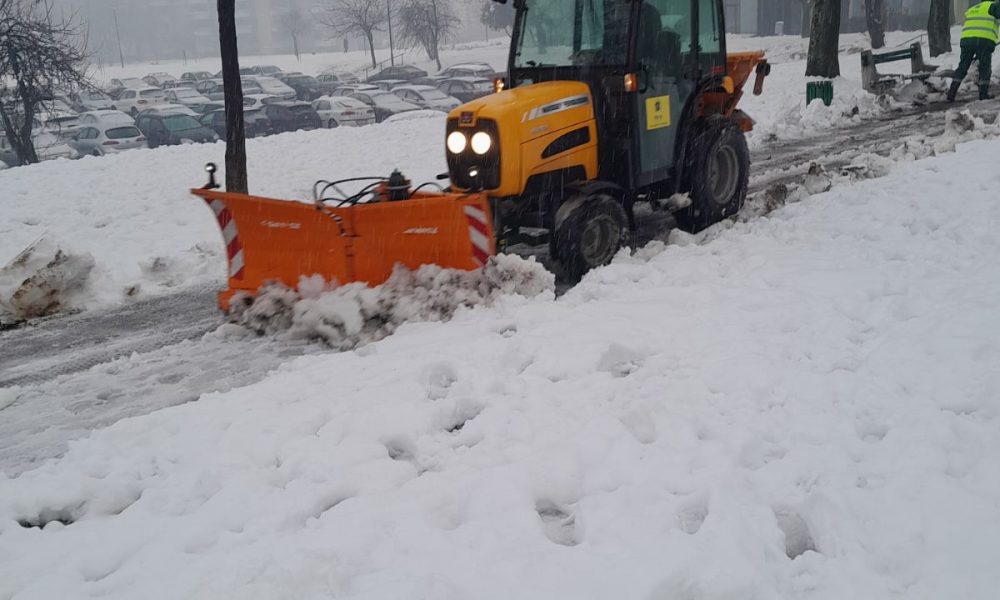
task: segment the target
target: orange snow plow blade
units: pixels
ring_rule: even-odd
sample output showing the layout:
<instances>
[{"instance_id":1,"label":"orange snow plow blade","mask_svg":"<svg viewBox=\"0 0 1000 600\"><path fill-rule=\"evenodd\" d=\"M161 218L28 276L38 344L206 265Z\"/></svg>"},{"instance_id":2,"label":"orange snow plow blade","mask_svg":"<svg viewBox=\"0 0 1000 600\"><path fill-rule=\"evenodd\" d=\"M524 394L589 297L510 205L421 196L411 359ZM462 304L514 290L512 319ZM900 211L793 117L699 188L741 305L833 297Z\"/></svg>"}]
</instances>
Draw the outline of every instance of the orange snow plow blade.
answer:
<instances>
[{"instance_id":1,"label":"orange snow plow blade","mask_svg":"<svg viewBox=\"0 0 1000 600\"><path fill-rule=\"evenodd\" d=\"M218 294L219 307L226 311L233 295L240 292L253 296L262 285L279 282L291 288L297 288L301 277L319 275L327 281L342 284L356 281L374 285L384 282L398 263L412 270L429 263L448 268L470 270L481 267L495 250L487 198L482 194L413 193L408 199L396 201L378 201L344 207L337 207L224 192L214 189L191 189L192 194L203 198L215 214L226 244L228 261L228 288Z\"/></svg>"}]
</instances>

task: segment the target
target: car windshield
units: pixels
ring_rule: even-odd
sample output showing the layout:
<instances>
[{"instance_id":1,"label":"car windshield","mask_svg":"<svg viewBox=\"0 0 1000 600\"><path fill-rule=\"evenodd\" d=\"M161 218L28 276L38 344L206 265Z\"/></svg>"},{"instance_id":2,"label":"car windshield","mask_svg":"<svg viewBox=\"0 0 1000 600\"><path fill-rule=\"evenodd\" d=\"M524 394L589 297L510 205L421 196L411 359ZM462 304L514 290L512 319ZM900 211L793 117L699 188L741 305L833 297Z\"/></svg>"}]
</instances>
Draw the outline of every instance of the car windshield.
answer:
<instances>
[{"instance_id":1,"label":"car windshield","mask_svg":"<svg viewBox=\"0 0 1000 600\"><path fill-rule=\"evenodd\" d=\"M537 0L525 11L515 34L517 41L515 64L519 68L549 66L623 65L626 60L627 36L630 3L613 0ZM569 28L563 24L573 24Z\"/></svg>"},{"instance_id":2,"label":"car windshield","mask_svg":"<svg viewBox=\"0 0 1000 600\"><path fill-rule=\"evenodd\" d=\"M492 91L493 87L492 82L483 80L485 81L478 81L471 84L473 88L476 92L487 92Z\"/></svg>"},{"instance_id":3,"label":"car windshield","mask_svg":"<svg viewBox=\"0 0 1000 600\"><path fill-rule=\"evenodd\" d=\"M105 131L105 136L110 139L118 139L138 137L141 136L141 132L136 128L132 126L128 126L124 127L117 127L109 129Z\"/></svg>"},{"instance_id":4,"label":"car windshield","mask_svg":"<svg viewBox=\"0 0 1000 600\"><path fill-rule=\"evenodd\" d=\"M408 108L413 107L413 105L402 100L392 93L387 92L380 94L372 94L371 97L375 104L389 108Z\"/></svg>"},{"instance_id":5,"label":"car windshield","mask_svg":"<svg viewBox=\"0 0 1000 600\"><path fill-rule=\"evenodd\" d=\"M258 118L263 116L263 111L259 108L244 110L244 118Z\"/></svg>"},{"instance_id":6,"label":"car windshield","mask_svg":"<svg viewBox=\"0 0 1000 600\"><path fill-rule=\"evenodd\" d=\"M419 90L418 92L424 99L431 100L447 100L450 98L445 94L439 90L435 89L431 89L429 90Z\"/></svg>"},{"instance_id":7,"label":"car windshield","mask_svg":"<svg viewBox=\"0 0 1000 600\"><path fill-rule=\"evenodd\" d=\"M162 119L163 123L167 130L173 132L190 130L200 127L200 125L193 117L186 115L169 115L171 116L166 116Z\"/></svg>"},{"instance_id":8,"label":"car windshield","mask_svg":"<svg viewBox=\"0 0 1000 600\"><path fill-rule=\"evenodd\" d=\"M310 76L296 76L298 77L289 78L289 81L301 85L308 85L318 83L316 79Z\"/></svg>"},{"instance_id":9,"label":"car windshield","mask_svg":"<svg viewBox=\"0 0 1000 600\"><path fill-rule=\"evenodd\" d=\"M152 97L163 97L165 93L161 90L150 89L152 90L144 90L140 92L140 96L145 98Z\"/></svg>"}]
</instances>

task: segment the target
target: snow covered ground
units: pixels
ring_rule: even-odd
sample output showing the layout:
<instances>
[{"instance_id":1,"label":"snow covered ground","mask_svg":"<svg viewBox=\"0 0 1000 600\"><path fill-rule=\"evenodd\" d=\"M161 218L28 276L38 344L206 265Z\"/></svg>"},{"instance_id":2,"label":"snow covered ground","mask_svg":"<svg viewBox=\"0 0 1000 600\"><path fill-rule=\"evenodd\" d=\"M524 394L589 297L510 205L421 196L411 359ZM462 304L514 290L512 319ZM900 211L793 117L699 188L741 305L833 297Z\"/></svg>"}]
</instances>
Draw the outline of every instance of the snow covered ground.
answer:
<instances>
[{"instance_id":1,"label":"snow covered ground","mask_svg":"<svg viewBox=\"0 0 1000 600\"><path fill-rule=\"evenodd\" d=\"M301 357L285 364L261 382L117 423L71 444L66 456L11 480L0 475L0 597L7 598L643 598L654 599L791 598L995 599L1000 557L1000 394L1000 322L995 313L1000 291L1000 213L995 211L999 141L978 141L924 161L900 163L886 177L842 185L756 219L718 227L699 237L675 235L670 245L655 244L594 272L561 298L502 296L494 307L462 311L449 323L415 323L357 351Z\"/></svg>"}]
</instances>

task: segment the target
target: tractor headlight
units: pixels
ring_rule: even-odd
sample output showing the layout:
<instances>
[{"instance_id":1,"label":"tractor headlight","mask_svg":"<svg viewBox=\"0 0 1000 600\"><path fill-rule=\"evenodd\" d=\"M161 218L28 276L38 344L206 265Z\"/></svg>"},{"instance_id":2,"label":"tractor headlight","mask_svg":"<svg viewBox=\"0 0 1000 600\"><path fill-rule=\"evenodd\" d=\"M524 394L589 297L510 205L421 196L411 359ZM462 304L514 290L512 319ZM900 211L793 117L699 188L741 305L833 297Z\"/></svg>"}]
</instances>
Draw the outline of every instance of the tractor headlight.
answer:
<instances>
[{"instance_id":1,"label":"tractor headlight","mask_svg":"<svg viewBox=\"0 0 1000 600\"><path fill-rule=\"evenodd\" d=\"M471 141L471 146L474 152L479 155L484 155L489 151L492 145L492 140L491 135L483 131L473 134Z\"/></svg>"},{"instance_id":2,"label":"tractor headlight","mask_svg":"<svg viewBox=\"0 0 1000 600\"><path fill-rule=\"evenodd\" d=\"M467 139L465 135L458 131L454 131L448 135L446 142L447 147L450 152L454 154L460 154L465 150L467 143Z\"/></svg>"}]
</instances>

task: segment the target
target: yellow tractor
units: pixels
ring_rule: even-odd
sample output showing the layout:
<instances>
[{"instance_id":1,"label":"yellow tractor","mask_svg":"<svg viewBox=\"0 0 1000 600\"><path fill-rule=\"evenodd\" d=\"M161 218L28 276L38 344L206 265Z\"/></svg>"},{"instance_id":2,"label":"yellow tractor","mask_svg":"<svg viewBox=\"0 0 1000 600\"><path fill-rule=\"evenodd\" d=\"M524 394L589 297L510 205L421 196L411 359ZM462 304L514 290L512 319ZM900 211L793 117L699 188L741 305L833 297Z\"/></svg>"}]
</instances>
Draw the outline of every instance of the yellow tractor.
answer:
<instances>
[{"instance_id":1,"label":"yellow tractor","mask_svg":"<svg viewBox=\"0 0 1000 600\"><path fill-rule=\"evenodd\" d=\"M313 205L220 192L211 186L194 191L211 205L225 234L230 258L229 289L219 297L224 309L231 294L240 291L252 295L260 284L276 280L294 288L300 276L318 274L329 280L381 283L397 262L413 269L427 263L468 270L480 266L490 254L524 241L549 244L551 253L571 279L610 261L636 228L634 206L641 201L672 209L678 227L694 233L739 211L747 193L749 157L744 134L752 128L752 119L736 108L749 77L756 72L754 93L759 95L769 67L762 52L727 53L722 0L513 0L516 13L506 75L495 82L496 92L453 109L447 119L445 142L450 187L439 193L414 190L398 172L352 195L340 192L341 182L323 182L314 189Z\"/></svg>"}]
</instances>

